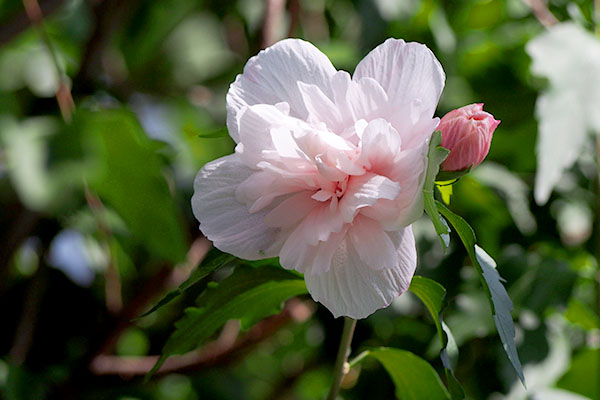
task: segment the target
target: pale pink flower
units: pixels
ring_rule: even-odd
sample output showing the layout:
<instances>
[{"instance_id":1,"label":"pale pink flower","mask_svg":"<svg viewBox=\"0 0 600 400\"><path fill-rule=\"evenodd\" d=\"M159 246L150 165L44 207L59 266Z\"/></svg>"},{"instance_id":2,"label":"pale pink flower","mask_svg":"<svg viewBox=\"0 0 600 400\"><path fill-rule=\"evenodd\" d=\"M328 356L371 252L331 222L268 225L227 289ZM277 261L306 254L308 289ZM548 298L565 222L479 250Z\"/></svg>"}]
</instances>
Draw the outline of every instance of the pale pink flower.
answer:
<instances>
[{"instance_id":1,"label":"pale pink flower","mask_svg":"<svg viewBox=\"0 0 600 400\"><path fill-rule=\"evenodd\" d=\"M442 117L438 128L442 133L442 137L441 146L450 150L450 153L442 165L442 170L447 171L459 171L478 166L486 157L489 151L494 131L501 121L494 119L493 115L483 111L483 103L475 103L451 111Z\"/></svg>"},{"instance_id":2,"label":"pale pink flower","mask_svg":"<svg viewBox=\"0 0 600 400\"><path fill-rule=\"evenodd\" d=\"M424 45L389 39L366 56L358 65L352 78L346 71L337 71L325 55L308 42L287 38L250 59L229 90L227 97L227 124L230 135L237 144L235 153L205 165L196 177L192 206L203 233L222 251L250 260L279 256L282 267L303 272L308 289L313 298L326 306L334 315L362 318L387 305L408 288L416 267L416 250L411 225L423 212L422 188L427 162L427 142L440 120L433 117L446 77L434 54Z\"/></svg>"}]
</instances>

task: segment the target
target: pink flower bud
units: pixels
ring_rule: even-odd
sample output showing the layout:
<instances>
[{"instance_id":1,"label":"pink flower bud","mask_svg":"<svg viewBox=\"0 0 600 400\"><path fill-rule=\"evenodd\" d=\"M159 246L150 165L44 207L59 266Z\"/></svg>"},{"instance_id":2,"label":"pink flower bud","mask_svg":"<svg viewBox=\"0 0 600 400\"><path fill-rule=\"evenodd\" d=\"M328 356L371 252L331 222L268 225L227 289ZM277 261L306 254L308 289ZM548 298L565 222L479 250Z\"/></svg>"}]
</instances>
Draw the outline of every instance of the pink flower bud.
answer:
<instances>
[{"instance_id":1,"label":"pink flower bud","mask_svg":"<svg viewBox=\"0 0 600 400\"><path fill-rule=\"evenodd\" d=\"M450 150L450 154L442 165L442 171L459 171L467 169L471 164L474 168L483 161L489 152L493 133L500 121L494 119L493 115L483 111L483 103L476 103L453 110L443 116L438 127L442 134L441 146Z\"/></svg>"}]
</instances>

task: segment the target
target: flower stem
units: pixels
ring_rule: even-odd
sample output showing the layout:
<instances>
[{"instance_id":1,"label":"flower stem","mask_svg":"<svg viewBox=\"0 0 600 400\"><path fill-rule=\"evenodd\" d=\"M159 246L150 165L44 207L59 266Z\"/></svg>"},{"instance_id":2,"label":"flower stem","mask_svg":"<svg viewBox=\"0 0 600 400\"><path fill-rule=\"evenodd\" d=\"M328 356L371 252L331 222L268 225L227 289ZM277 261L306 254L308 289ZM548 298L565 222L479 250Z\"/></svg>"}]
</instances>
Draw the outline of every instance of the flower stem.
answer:
<instances>
[{"instance_id":1,"label":"flower stem","mask_svg":"<svg viewBox=\"0 0 600 400\"><path fill-rule=\"evenodd\" d=\"M344 317L344 326L337 356L334 368L334 379L328 395L327 400L335 400L339 391L343 377L347 372L347 368L345 367L350 351L350 346L357 320L348 317Z\"/></svg>"}]
</instances>

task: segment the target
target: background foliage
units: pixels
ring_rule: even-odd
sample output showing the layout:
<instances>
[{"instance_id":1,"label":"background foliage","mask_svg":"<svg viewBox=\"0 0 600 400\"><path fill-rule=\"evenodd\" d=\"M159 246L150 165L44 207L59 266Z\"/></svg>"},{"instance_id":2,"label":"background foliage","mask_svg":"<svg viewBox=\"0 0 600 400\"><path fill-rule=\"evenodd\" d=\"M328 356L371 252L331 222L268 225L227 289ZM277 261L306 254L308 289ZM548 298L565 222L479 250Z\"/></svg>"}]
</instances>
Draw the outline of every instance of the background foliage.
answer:
<instances>
[{"instance_id":1,"label":"background foliage","mask_svg":"<svg viewBox=\"0 0 600 400\"><path fill-rule=\"evenodd\" d=\"M84 399L313 399L327 393L342 323L304 294L289 300L280 314L277 305L290 296L305 293L298 276L278 270L277 259L248 265L213 252L199 270L195 270L210 248L201 236L189 205L194 175L204 163L231 152L234 147L224 127L226 90L248 58L264 46L288 35L310 40L330 57L336 67L350 71L367 52L390 36L425 43L436 53L448 77L437 115L469 103L485 101L485 109L501 120L487 161L455 185L450 208L473 225L480 245L493 256L515 308L516 343L530 391L526 395L504 352L474 267L455 234L445 255L428 218L415 224L420 259L417 274L436 280L446 288L444 319L459 349L454 371L468 398L600 399L600 331L598 279L598 171L594 146L589 146L563 177L547 204L537 206L532 197L536 167L536 98L549 84L531 73L525 45L545 30L542 2L531 0L538 16L521 0L416 1L370 0L265 1L259 0L165 0L129 1L40 0L43 22L36 18L36 0L0 0L0 309L4 310L0 332L0 394L7 399L73 398ZM387 308L358 323L352 353L384 345L407 350L428 361L444 377L436 321L414 294L408 292ZM393 398L396 388L386 369L413 355L375 350L343 380L344 399ZM177 329L203 321L207 328L193 343L179 343L168 352L181 353L202 345L197 351L173 358L148 384L143 381L177 322L194 302ZM559 21L572 20L593 31L594 9L592 1L551 0L549 8ZM218 296L226 288L238 291L248 281L272 293L271 302L244 309ZM177 286L183 294L147 317L136 319ZM243 323L229 322L217 330L215 311L224 309ZM277 282L262 282L264 268L277 269Z\"/></svg>"}]
</instances>

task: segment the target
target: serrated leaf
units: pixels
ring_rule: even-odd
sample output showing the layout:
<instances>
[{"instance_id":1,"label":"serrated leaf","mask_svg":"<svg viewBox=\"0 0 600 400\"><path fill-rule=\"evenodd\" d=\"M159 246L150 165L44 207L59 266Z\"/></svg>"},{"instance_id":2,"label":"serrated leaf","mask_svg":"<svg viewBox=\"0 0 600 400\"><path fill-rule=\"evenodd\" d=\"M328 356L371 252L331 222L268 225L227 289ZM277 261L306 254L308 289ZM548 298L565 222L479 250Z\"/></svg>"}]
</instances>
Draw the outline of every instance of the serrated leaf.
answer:
<instances>
[{"instance_id":1,"label":"serrated leaf","mask_svg":"<svg viewBox=\"0 0 600 400\"><path fill-rule=\"evenodd\" d=\"M502 279L496 269L496 262L483 249L476 244L476 239L474 231L464 219L450 211L447 207L440 202L437 202L438 209L454 228L459 236L476 269L479 274L489 300L492 311L495 324L505 351L510 361L524 386L525 380L523 374L521 365L516 348L515 339L515 330L511 313L513 309L512 301L501 282Z\"/></svg>"},{"instance_id":2,"label":"serrated leaf","mask_svg":"<svg viewBox=\"0 0 600 400\"><path fill-rule=\"evenodd\" d=\"M168 339L163 349L162 354L153 369L149 372L148 377L152 375L166 360L170 355L181 354L192 350L199 346L221 327L227 321L233 319L240 320L242 329L248 329L263 318L280 312L282 303L290 297L308 293L303 279L285 270L267 267L255 268L240 265L231 276L224 280L213 288L209 288L200 295L197 301L197 306L186 309L184 317L175 324L175 330Z\"/></svg>"},{"instance_id":3,"label":"serrated leaf","mask_svg":"<svg viewBox=\"0 0 600 400\"><path fill-rule=\"evenodd\" d=\"M150 310L143 314L137 318L142 318L154 312L182 294L186 290L213 272L236 258L234 256L224 253L215 248L212 248L201 263L191 274L188 279L177 288L171 291L154 306Z\"/></svg>"},{"instance_id":4,"label":"serrated leaf","mask_svg":"<svg viewBox=\"0 0 600 400\"><path fill-rule=\"evenodd\" d=\"M440 215L436 207L434 196L435 181L439 171L441 163L445 160L450 151L440 146L442 135L440 131L435 131L430 139L428 153L428 163L425 180L423 188L424 198L424 206L425 210L430 217L436 231L440 239L445 252L449 244L450 236L450 230L445 220Z\"/></svg>"},{"instance_id":5,"label":"serrated leaf","mask_svg":"<svg viewBox=\"0 0 600 400\"><path fill-rule=\"evenodd\" d=\"M379 348L368 352L368 355L377 359L384 367L394 382L396 397L402 400L449 400L450 396L443 384L439 376L432 366L424 360L412 353L404 350L389 348Z\"/></svg>"},{"instance_id":6,"label":"serrated leaf","mask_svg":"<svg viewBox=\"0 0 600 400\"><path fill-rule=\"evenodd\" d=\"M430 279L420 276L413 276L409 290L417 296L424 304L428 310L436 326L441 345L440 357L444 366L448 383L448 387L453 400L464 399L464 392L462 387L454 375L454 370L458 356L458 349L451 333L449 329L443 321L443 310L445 307L445 299L446 291L444 287L438 283Z\"/></svg>"}]
</instances>

